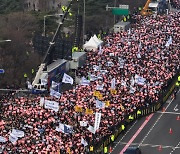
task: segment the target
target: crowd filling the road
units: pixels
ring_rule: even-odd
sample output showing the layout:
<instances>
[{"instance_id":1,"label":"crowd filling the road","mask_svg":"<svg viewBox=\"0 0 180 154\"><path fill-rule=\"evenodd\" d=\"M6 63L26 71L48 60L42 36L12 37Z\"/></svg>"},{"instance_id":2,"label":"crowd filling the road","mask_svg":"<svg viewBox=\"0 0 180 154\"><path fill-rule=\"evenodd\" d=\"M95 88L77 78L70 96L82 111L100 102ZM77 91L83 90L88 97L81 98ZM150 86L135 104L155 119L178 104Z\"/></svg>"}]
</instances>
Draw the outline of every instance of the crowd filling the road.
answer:
<instances>
[{"instance_id":1,"label":"crowd filling the road","mask_svg":"<svg viewBox=\"0 0 180 154\"><path fill-rule=\"evenodd\" d=\"M45 100L52 100L59 103L59 111L57 112L50 109L45 109L40 103L40 96L19 97L15 97L15 93L13 93L1 96L0 101L0 153L36 153L57 152L74 154L85 153L85 142L82 142L82 139L88 143L96 143L101 140L107 135L112 133L113 127L123 120L125 116L141 107L147 107L158 100L162 89L166 86L168 82L175 74L179 68L180 62L180 53L179 49L180 37L180 12L172 12L168 15L160 15L144 17L136 14L137 23L131 29L126 32L114 33L109 35L104 38L104 45L99 49L95 51L91 51L87 52L87 57L86 64L77 70L77 77L84 77L92 82L88 85L77 85L74 89L64 92L59 99L49 96L45 96ZM100 127L94 134L87 129L95 124L95 112L101 113ZM56 130L60 123L72 126L72 131L67 133ZM97 107L97 100L105 103L105 107ZM99 92L99 96L94 96L94 91ZM79 112L75 112L75 106L79 107ZM80 121L84 121L85 125L80 125ZM112 87L115 89L112 93ZM12 136L15 134L20 136ZM86 113L81 111L87 111Z\"/></svg>"}]
</instances>

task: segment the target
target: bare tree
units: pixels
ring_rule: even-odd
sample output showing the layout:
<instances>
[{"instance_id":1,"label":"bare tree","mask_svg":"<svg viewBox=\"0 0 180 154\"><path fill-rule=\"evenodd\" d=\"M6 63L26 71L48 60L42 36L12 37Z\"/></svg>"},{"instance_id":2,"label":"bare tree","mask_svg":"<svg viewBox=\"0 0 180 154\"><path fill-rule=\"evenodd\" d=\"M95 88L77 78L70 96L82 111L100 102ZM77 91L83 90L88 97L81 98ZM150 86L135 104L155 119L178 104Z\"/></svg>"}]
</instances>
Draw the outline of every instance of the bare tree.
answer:
<instances>
[{"instance_id":1,"label":"bare tree","mask_svg":"<svg viewBox=\"0 0 180 154\"><path fill-rule=\"evenodd\" d=\"M23 78L24 73L28 73L28 77L31 77L31 69L36 67L39 63L39 55L35 53L34 53L31 41L35 30L36 30L37 26L35 18L31 15L26 13L21 12L17 12L15 13L9 14L1 17L0 19L1 23L0 28L0 38L6 39L10 39L13 41L6 43L8 42L1 44L0 43L1 49L0 57L1 56L0 66L5 69L5 74L1 75L2 80L1 78L0 86L2 86L4 82L5 83L9 85L14 84L22 85L21 84L25 81Z\"/></svg>"}]
</instances>

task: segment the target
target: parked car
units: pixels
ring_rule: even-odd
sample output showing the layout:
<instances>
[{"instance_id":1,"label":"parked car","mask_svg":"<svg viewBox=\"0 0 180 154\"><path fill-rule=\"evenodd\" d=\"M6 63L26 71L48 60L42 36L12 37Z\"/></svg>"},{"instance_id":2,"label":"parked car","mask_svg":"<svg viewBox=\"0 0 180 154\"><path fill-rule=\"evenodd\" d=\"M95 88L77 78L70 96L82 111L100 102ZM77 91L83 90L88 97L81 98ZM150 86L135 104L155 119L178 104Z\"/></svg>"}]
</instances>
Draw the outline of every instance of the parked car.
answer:
<instances>
[{"instance_id":1,"label":"parked car","mask_svg":"<svg viewBox=\"0 0 180 154\"><path fill-rule=\"evenodd\" d=\"M141 150L137 147L129 147L126 149L127 150L122 153L124 154L141 154Z\"/></svg>"}]
</instances>

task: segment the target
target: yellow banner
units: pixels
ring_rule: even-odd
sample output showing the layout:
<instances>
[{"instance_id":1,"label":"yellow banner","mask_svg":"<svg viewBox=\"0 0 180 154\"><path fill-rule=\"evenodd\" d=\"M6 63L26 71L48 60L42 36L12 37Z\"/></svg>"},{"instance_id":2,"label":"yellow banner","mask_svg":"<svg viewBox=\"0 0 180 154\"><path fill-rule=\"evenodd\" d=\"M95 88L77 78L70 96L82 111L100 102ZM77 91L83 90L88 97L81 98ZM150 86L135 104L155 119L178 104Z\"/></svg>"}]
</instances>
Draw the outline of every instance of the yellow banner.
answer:
<instances>
[{"instance_id":1,"label":"yellow banner","mask_svg":"<svg viewBox=\"0 0 180 154\"><path fill-rule=\"evenodd\" d=\"M86 108L86 112L84 113L89 114L93 114L93 110L91 109Z\"/></svg>"},{"instance_id":2,"label":"yellow banner","mask_svg":"<svg viewBox=\"0 0 180 154\"><path fill-rule=\"evenodd\" d=\"M94 91L93 94L93 96L97 96L96 97L101 93L98 91Z\"/></svg>"},{"instance_id":3,"label":"yellow banner","mask_svg":"<svg viewBox=\"0 0 180 154\"><path fill-rule=\"evenodd\" d=\"M105 101L105 105L106 107L110 106L110 101Z\"/></svg>"},{"instance_id":4,"label":"yellow banner","mask_svg":"<svg viewBox=\"0 0 180 154\"><path fill-rule=\"evenodd\" d=\"M110 90L111 95L116 95L117 94L117 90L113 89Z\"/></svg>"},{"instance_id":5,"label":"yellow banner","mask_svg":"<svg viewBox=\"0 0 180 154\"><path fill-rule=\"evenodd\" d=\"M82 107L78 106L76 106L74 107L76 112L82 112L83 111Z\"/></svg>"},{"instance_id":6,"label":"yellow banner","mask_svg":"<svg viewBox=\"0 0 180 154\"><path fill-rule=\"evenodd\" d=\"M96 97L100 100L104 99L103 98L103 95L101 93Z\"/></svg>"}]
</instances>

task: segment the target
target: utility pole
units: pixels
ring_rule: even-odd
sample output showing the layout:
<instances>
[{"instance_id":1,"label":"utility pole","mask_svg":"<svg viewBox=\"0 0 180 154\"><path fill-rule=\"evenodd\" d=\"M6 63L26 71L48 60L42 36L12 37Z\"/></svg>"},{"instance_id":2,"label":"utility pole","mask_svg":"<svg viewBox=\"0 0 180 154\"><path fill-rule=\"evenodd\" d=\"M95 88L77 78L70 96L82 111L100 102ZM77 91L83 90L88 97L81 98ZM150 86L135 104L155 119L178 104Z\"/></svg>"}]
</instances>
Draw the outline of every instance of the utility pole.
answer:
<instances>
[{"instance_id":1,"label":"utility pole","mask_svg":"<svg viewBox=\"0 0 180 154\"><path fill-rule=\"evenodd\" d=\"M116 16L114 14L114 25L116 21ZM116 0L114 0L114 7L116 7Z\"/></svg>"},{"instance_id":2,"label":"utility pole","mask_svg":"<svg viewBox=\"0 0 180 154\"><path fill-rule=\"evenodd\" d=\"M84 5L83 9L84 7L83 16L83 45L85 41L85 15L86 7L85 9L86 4L85 0L83 0Z\"/></svg>"}]
</instances>

